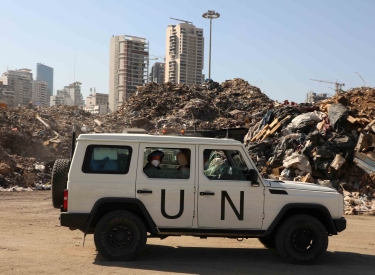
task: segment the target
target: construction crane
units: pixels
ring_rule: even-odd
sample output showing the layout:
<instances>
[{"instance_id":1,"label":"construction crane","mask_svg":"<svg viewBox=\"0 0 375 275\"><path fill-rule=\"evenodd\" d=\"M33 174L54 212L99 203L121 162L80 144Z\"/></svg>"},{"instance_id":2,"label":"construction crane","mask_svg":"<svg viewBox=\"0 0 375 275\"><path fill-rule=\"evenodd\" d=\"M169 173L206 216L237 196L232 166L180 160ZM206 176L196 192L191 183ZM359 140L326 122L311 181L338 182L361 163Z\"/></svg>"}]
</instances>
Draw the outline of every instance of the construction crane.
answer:
<instances>
[{"instance_id":1,"label":"construction crane","mask_svg":"<svg viewBox=\"0 0 375 275\"><path fill-rule=\"evenodd\" d=\"M155 55L150 55L149 53L149 56L162 59L163 60L166 58L164 57L157 56Z\"/></svg>"},{"instance_id":2,"label":"construction crane","mask_svg":"<svg viewBox=\"0 0 375 275\"><path fill-rule=\"evenodd\" d=\"M335 84L336 90L335 88L336 94L339 94L342 89L343 85L344 86L346 85L343 83L339 83L336 81L337 82L332 82L321 80L311 79L309 80L320 82L326 83Z\"/></svg>"},{"instance_id":3,"label":"construction crane","mask_svg":"<svg viewBox=\"0 0 375 275\"><path fill-rule=\"evenodd\" d=\"M184 22L188 24L192 24L194 23L186 20L183 20L175 18L170 17L170 19L178 21Z\"/></svg>"}]
</instances>

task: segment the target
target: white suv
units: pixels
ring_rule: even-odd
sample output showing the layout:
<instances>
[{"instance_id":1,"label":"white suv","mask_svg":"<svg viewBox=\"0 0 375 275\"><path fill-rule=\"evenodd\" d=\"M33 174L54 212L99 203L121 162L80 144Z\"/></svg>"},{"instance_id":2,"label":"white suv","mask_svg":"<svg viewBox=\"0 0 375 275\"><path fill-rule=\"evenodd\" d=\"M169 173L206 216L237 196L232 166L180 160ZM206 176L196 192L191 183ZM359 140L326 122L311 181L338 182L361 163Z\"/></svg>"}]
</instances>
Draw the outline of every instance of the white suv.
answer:
<instances>
[{"instance_id":1,"label":"white suv","mask_svg":"<svg viewBox=\"0 0 375 275\"><path fill-rule=\"evenodd\" d=\"M179 136L160 136L141 134L83 134L78 137L72 160L56 160L53 171L52 178L53 205L61 208L61 225L74 229L78 229L87 234L93 233L95 244L99 252L108 260L130 260L140 255L146 244L147 238L152 237L164 238L170 236L181 236L243 238L258 238L267 247L276 247L282 257L292 263L312 263L326 251L328 244L328 236L337 234L346 228L346 221L343 217L343 197L336 190L308 183L276 181L262 179L243 145L239 142L229 139L219 139Z\"/></svg>"}]
</instances>

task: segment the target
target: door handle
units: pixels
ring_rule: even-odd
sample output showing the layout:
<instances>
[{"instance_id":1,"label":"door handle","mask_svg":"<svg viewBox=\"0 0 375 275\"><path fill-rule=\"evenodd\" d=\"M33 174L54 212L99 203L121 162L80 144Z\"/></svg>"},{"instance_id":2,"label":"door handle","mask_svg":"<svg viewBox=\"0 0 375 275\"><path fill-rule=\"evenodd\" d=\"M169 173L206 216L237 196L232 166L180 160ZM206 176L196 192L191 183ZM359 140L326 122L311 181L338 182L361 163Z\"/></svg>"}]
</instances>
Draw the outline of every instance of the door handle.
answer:
<instances>
[{"instance_id":1,"label":"door handle","mask_svg":"<svg viewBox=\"0 0 375 275\"><path fill-rule=\"evenodd\" d=\"M152 194L152 190L137 190L137 193L140 194Z\"/></svg>"},{"instance_id":2,"label":"door handle","mask_svg":"<svg viewBox=\"0 0 375 275\"><path fill-rule=\"evenodd\" d=\"M200 192L200 195L203 196L212 196L216 194L213 192Z\"/></svg>"},{"instance_id":3,"label":"door handle","mask_svg":"<svg viewBox=\"0 0 375 275\"><path fill-rule=\"evenodd\" d=\"M251 186L255 187L259 187L260 186L259 182L251 182Z\"/></svg>"}]
</instances>

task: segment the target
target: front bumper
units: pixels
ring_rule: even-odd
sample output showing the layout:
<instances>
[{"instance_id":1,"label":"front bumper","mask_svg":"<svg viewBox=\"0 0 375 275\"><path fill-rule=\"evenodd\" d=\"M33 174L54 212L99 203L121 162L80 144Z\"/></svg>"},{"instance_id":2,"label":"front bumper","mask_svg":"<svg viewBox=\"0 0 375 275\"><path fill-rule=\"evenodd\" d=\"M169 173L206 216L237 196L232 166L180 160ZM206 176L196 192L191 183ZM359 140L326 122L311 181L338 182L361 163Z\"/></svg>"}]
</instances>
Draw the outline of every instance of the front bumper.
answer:
<instances>
[{"instance_id":1,"label":"front bumper","mask_svg":"<svg viewBox=\"0 0 375 275\"><path fill-rule=\"evenodd\" d=\"M88 219L90 215L91 214L83 213L70 213L62 212L64 213L60 213L60 225L65 227L69 227L71 229L78 229L82 231L83 232Z\"/></svg>"},{"instance_id":2,"label":"front bumper","mask_svg":"<svg viewBox=\"0 0 375 275\"><path fill-rule=\"evenodd\" d=\"M333 219L337 232L341 232L345 230L346 228L347 221L346 220L344 217L339 218L341 219Z\"/></svg>"}]
</instances>

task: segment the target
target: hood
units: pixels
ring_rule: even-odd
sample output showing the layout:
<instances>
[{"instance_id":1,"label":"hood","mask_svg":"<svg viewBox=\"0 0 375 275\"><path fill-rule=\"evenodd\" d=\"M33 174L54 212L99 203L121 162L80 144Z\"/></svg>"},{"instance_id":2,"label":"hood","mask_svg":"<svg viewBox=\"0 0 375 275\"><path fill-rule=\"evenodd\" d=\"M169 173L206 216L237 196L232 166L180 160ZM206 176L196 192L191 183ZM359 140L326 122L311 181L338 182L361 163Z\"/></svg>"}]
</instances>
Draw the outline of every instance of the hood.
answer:
<instances>
[{"instance_id":1,"label":"hood","mask_svg":"<svg viewBox=\"0 0 375 275\"><path fill-rule=\"evenodd\" d=\"M293 189L302 190L315 191L326 192L337 193L336 189L321 186L316 184L303 182L289 181L282 181L270 180L264 179L265 184L270 188L287 189Z\"/></svg>"}]
</instances>

